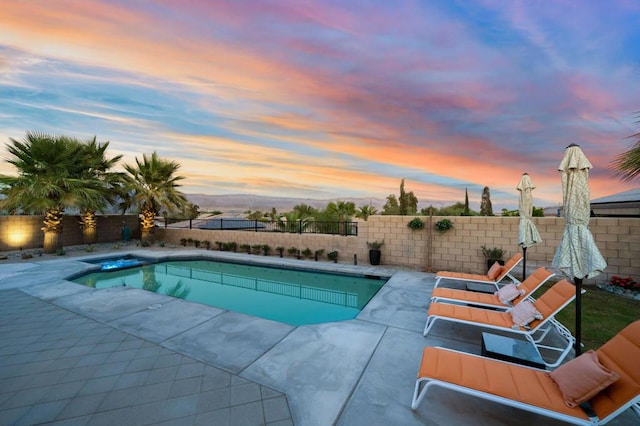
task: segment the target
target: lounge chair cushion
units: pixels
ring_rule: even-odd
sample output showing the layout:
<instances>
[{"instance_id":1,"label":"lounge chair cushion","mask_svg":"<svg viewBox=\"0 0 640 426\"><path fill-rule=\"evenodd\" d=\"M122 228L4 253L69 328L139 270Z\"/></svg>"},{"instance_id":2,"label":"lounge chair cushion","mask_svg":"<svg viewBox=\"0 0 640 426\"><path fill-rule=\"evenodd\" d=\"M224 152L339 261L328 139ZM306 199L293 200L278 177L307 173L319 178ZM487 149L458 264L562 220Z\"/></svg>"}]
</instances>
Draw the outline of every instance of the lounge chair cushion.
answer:
<instances>
[{"instance_id":1,"label":"lounge chair cushion","mask_svg":"<svg viewBox=\"0 0 640 426\"><path fill-rule=\"evenodd\" d=\"M510 305L512 301L525 293L525 290L518 289L518 287L514 284L507 284L495 293L500 301L502 303L506 305Z\"/></svg>"},{"instance_id":2,"label":"lounge chair cushion","mask_svg":"<svg viewBox=\"0 0 640 426\"><path fill-rule=\"evenodd\" d=\"M513 308L510 312L514 324L518 326L524 327L536 319L541 320L543 319L543 316L529 300L524 300Z\"/></svg>"},{"instance_id":3,"label":"lounge chair cushion","mask_svg":"<svg viewBox=\"0 0 640 426\"><path fill-rule=\"evenodd\" d=\"M491 280L495 280L500 274L502 272L503 266L498 263L499 262L494 262L494 264L492 265L487 273L487 275Z\"/></svg>"},{"instance_id":4,"label":"lounge chair cushion","mask_svg":"<svg viewBox=\"0 0 640 426\"><path fill-rule=\"evenodd\" d=\"M590 350L561 366L552 372L548 373L550 377L558 386L562 392L565 404L569 407L575 407L587 401L620 378L616 372L601 365L595 351Z\"/></svg>"}]
</instances>

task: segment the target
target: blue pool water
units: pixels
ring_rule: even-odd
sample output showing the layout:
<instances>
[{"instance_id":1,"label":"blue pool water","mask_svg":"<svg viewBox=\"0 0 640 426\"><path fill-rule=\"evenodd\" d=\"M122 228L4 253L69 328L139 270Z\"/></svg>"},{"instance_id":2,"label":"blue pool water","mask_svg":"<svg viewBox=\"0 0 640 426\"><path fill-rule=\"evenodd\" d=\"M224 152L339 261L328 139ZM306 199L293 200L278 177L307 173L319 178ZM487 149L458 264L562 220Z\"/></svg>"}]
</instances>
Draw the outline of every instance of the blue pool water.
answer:
<instances>
[{"instance_id":1,"label":"blue pool water","mask_svg":"<svg viewBox=\"0 0 640 426\"><path fill-rule=\"evenodd\" d=\"M181 260L164 262L108 272L95 272L73 279L77 283L97 288L105 288L124 285L143 289L225 309L294 325L300 325L353 319L384 284L385 280L378 277L368 277L343 275L203 260Z\"/></svg>"}]
</instances>

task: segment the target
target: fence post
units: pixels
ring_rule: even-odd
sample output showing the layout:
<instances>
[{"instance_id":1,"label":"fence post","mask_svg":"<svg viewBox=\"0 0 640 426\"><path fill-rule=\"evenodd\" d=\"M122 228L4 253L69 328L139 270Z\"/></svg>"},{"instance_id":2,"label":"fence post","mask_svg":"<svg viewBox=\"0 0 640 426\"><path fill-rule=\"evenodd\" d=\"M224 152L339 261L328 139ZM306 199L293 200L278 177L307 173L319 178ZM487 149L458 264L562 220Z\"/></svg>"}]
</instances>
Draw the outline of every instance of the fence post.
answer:
<instances>
[{"instance_id":1,"label":"fence post","mask_svg":"<svg viewBox=\"0 0 640 426\"><path fill-rule=\"evenodd\" d=\"M189 219L189 229L192 229L192 219Z\"/></svg>"},{"instance_id":2,"label":"fence post","mask_svg":"<svg viewBox=\"0 0 640 426\"><path fill-rule=\"evenodd\" d=\"M298 220L299 228L299 234L302 234L302 220Z\"/></svg>"},{"instance_id":3,"label":"fence post","mask_svg":"<svg viewBox=\"0 0 640 426\"><path fill-rule=\"evenodd\" d=\"M254 231L257 232L258 232L258 221L259 220L255 219L254 224Z\"/></svg>"}]
</instances>

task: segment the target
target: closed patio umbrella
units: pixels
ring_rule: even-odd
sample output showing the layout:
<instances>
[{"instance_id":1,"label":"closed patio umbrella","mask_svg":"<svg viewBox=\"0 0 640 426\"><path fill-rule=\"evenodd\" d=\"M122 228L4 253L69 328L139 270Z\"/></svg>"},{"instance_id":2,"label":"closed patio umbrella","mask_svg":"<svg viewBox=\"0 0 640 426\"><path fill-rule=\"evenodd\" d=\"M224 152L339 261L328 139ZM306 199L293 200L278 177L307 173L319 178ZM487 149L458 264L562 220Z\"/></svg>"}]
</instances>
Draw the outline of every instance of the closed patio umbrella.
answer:
<instances>
[{"instance_id":1,"label":"closed patio umbrella","mask_svg":"<svg viewBox=\"0 0 640 426\"><path fill-rule=\"evenodd\" d=\"M529 175L524 172L516 188L519 192L519 214L520 218L518 232L518 244L522 247L523 253L523 281L526 277L526 254L527 248L532 246L542 241L536 226L531 219L533 210L532 191L535 188Z\"/></svg>"},{"instance_id":2,"label":"closed patio umbrella","mask_svg":"<svg viewBox=\"0 0 640 426\"><path fill-rule=\"evenodd\" d=\"M558 169L561 173L563 201L563 208L565 220L565 225L560 243L553 258L553 265L558 268L569 278L573 278L576 289L576 344L575 351L577 357L581 352L581 289L583 279L592 278L603 272L607 264L594 242L593 237L588 227L590 215L590 193L588 183L588 175L592 165L577 144L571 144L567 148Z\"/></svg>"}]
</instances>

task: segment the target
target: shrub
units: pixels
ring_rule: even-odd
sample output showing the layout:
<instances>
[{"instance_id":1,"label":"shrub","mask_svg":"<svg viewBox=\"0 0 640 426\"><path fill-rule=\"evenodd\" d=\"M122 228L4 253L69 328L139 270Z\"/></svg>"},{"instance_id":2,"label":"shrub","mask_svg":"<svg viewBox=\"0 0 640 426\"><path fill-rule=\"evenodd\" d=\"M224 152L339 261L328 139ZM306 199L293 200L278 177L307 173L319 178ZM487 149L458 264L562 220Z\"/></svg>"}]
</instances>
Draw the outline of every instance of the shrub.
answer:
<instances>
[{"instance_id":1,"label":"shrub","mask_svg":"<svg viewBox=\"0 0 640 426\"><path fill-rule=\"evenodd\" d=\"M144 247L148 247L150 246L150 242L148 240L145 240L141 241L141 246Z\"/></svg>"},{"instance_id":2,"label":"shrub","mask_svg":"<svg viewBox=\"0 0 640 426\"><path fill-rule=\"evenodd\" d=\"M438 221L434 224L434 228L438 233L442 234L449 230L454 228L454 226L452 222L448 219L443 219Z\"/></svg>"},{"instance_id":3,"label":"shrub","mask_svg":"<svg viewBox=\"0 0 640 426\"><path fill-rule=\"evenodd\" d=\"M90 253L94 251L94 247L90 245L88 245L85 250L86 252Z\"/></svg>"},{"instance_id":4,"label":"shrub","mask_svg":"<svg viewBox=\"0 0 640 426\"><path fill-rule=\"evenodd\" d=\"M211 249L210 248L210 241L206 240L203 240L201 243L203 247L207 250Z\"/></svg>"},{"instance_id":5,"label":"shrub","mask_svg":"<svg viewBox=\"0 0 640 426\"><path fill-rule=\"evenodd\" d=\"M620 287L627 290L631 290L640 291L640 283L635 282L632 277L627 277L625 278L616 276L612 276L609 284L616 287Z\"/></svg>"},{"instance_id":6,"label":"shrub","mask_svg":"<svg viewBox=\"0 0 640 426\"><path fill-rule=\"evenodd\" d=\"M265 256L269 255L271 248L269 245L265 244L261 246L263 253Z\"/></svg>"},{"instance_id":7,"label":"shrub","mask_svg":"<svg viewBox=\"0 0 640 426\"><path fill-rule=\"evenodd\" d=\"M237 243L235 242L229 242L225 244L225 246L226 250L236 252L237 250Z\"/></svg>"},{"instance_id":8,"label":"shrub","mask_svg":"<svg viewBox=\"0 0 640 426\"><path fill-rule=\"evenodd\" d=\"M416 230L421 230L425 227L424 221L423 221L418 217L416 217L409 222L408 222L407 226L411 229L415 231Z\"/></svg>"},{"instance_id":9,"label":"shrub","mask_svg":"<svg viewBox=\"0 0 640 426\"><path fill-rule=\"evenodd\" d=\"M338 252L339 251L335 250L333 251L332 251L327 254L328 258L329 259L335 261L333 262L337 262L338 256Z\"/></svg>"},{"instance_id":10,"label":"shrub","mask_svg":"<svg viewBox=\"0 0 640 426\"><path fill-rule=\"evenodd\" d=\"M280 257L283 257L283 253L285 249L284 247L280 246L278 247L276 247L276 251L278 252Z\"/></svg>"},{"instance_id":11,"label":"shrub","mask_svg":"<svg viewBox=\"0 0 640 426\"><path fill-rule=\"evenodd\" d=\"M248 254L250 254L251 246L248 244L241 244L240 247L241 251L246 252Z\"/></svg>"},{"instance_id":12,"label":"shrub","mask_svg":"<svg viewBox=\"0 0 640 426\"><path fill-rule=\"evenodd\" d=\"M186 247L187 243L187 239L185 238L181 238L180 240L180 244L185 247Z\"/></svg>"},{"instance_id":13,"label":"shrub","mask_svg":"<svg viewBox=\"0 0 640 426\"><path fill-rule=\"evenodd\" d=\"M293 247L291 247L287 249L287 253L291 256L295 256L297 254L298 250L297 248L292 246Z\"/></svg>"},{"instance_id":14,"label":"shrub","mask_svg":"<svg viewBox=\"0 0 640 426\"><path fill-rule=\"evenodd\" d=\"M158 242L159 247L165 247L165 242L161 240L161 241Z\"/></svg>"},{"instance_id":15,"label":"shrub","mask_svg":"<svg viewBox=\"0 0 640 426\"><path fill-rule=\"evenodd\" d=\"M312 250L307 247L302 251L302 255L306 258L310 258L313 253Z\"/></svg>"},{"instance_id":16,"label":"shrub","mask_svg":"<svg viewBox=\"0 0 640 426\"><path fill-rule=\"evenodd\" d=\"M194 241L194 246L197 248L199 248L201 244L201 241L196 239Z\"/></svg>"},{"instance_id":17,"label":"shrub","mask_svg":"<svg viewBox=\"0 0 640 426\"><path fill-rule=\"evenodd\" d=\"M262 248L262 245L260 244L255 244L251 246L253 254L259 254Z\"/></svg>"},{"instance_id":18,"label":"shrub","mask_svg":"<svg viewBox=\"0 0 640 426\"><path fill-rule=\"evenodd\" d=\"M56 255L61 256L66 255L66 250L65 252L64 248L60 248L56 250Z\"/></svg>"}]
</instances>

